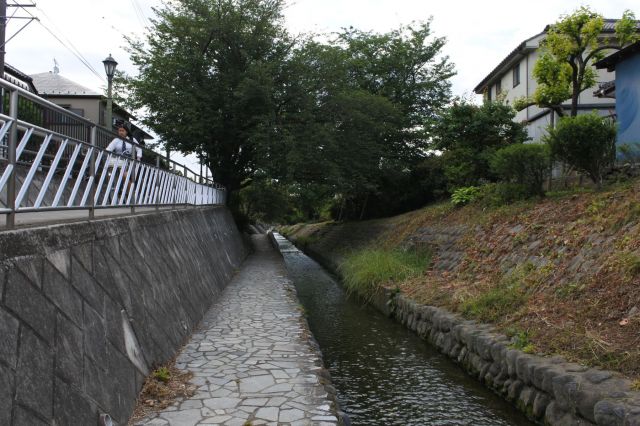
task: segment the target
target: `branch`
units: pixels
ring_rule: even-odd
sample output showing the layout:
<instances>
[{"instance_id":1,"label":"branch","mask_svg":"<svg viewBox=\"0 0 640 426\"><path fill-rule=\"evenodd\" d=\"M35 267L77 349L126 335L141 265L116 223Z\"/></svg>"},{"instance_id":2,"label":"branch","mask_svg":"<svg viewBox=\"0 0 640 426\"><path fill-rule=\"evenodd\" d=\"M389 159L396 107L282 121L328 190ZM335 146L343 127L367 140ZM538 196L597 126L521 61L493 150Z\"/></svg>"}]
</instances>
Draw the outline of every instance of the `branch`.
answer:
<instances>
[{"instance_id":1,"label":"branch","mask_svg":"<svg viewBox=\"0 0 640 426\"><path fill-rule=\"evenodd\" d=\"M620 45L605 45L597 48L591 51L584 59L585 63L588 63L590 59L598 53L604 50L612 49L619 50L622 48Z\"/></svg>"}]
</instances>

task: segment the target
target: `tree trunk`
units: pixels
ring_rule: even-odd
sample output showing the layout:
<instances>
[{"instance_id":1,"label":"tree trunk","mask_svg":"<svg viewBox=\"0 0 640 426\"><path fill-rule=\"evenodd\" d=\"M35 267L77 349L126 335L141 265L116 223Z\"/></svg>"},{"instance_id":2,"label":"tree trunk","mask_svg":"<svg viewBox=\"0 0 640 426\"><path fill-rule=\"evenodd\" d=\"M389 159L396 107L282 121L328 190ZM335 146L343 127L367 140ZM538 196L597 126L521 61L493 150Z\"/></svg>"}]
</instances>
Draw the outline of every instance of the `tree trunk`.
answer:
<instances>
[{"instance_id":1,"label":"tree trunk","mask_svg":"<svg viewBox=\"0 0 640 426\"><path fill-rule=\"evenodd\" d=\"M368 201L369 195L369 193L367 193L367 194L364 201L361 211L360 215L359 220L362 220L364 216Z\"/></svg>"}]
</instances>

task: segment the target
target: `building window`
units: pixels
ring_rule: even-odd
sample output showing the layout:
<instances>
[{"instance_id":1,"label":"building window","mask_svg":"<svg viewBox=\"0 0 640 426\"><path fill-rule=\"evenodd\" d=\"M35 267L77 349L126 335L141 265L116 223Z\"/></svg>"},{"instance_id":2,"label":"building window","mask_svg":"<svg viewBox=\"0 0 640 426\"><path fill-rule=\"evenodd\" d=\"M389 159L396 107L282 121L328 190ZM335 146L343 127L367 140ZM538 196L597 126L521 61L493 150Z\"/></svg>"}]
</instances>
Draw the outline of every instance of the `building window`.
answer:
<instances>
[{"instance_id":1,"label":"building window","mask_svg":"<svg viewBox=\"0 0 640 426\"><path fill-rule=\"evenodd\" d=\"M520 65L519 63L513 67L513 87L515 87L519 85L520 83Z\"/></svg>"},{"instance_id":2,"label":"building window","mask_svg":"<svg viewBox=\"0 0 640 426\"><path fill-rule=\"evenodd\" d=\"M501 80L497 81L495 86L496 98L500 95L502 91L501 86Z\"/></svg>"},{"instance_id":3,"label":"building window","mask_svg":"<svg viewBox=\"0 0 640 426\"><path fill-rule=\"evenodd\" d=\"M491 86L488 86L486 91L485 93L487 102L492 100L491 90Z\"/></svg>"}]
</instances>

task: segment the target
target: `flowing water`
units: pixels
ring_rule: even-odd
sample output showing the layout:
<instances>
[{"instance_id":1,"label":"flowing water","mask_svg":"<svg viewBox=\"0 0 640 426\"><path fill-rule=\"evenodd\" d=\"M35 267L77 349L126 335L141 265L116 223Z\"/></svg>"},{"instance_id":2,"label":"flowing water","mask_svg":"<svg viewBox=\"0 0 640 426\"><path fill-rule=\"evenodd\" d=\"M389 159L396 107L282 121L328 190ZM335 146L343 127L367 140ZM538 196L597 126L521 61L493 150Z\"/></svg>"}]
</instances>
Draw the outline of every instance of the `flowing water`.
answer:
<instances>
[{"instance_id":1,"label":"flowing water","mask_svg":"<svg viewBox=\"0 0 640 426\"><path fill-rule=\"evenodd\" d=\"M287 239L277 236L289 274L296 286L299 298L305 310L311 330L321 348L326 366L330 372L342 410L348 414L353 425L532 425L527 419L515 409L468 376L454 363L407 329L373 309L347 297L339 283L316 262L298 250Z\"/></svg>"}]
</instances>

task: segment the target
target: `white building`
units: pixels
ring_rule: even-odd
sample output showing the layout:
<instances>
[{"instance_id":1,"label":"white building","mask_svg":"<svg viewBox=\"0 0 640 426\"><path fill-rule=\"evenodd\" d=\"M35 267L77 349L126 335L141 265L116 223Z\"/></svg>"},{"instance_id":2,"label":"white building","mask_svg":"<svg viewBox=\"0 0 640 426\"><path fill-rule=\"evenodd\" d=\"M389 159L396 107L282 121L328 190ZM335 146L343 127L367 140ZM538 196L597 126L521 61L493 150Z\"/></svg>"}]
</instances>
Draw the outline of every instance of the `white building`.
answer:
<instances>
[{"instance_id":1,"label":"white building","mask_svg":"<svg viewBox=\"0 0 640 426\"><path fill-rule=\"evenodd\" d=\"M518 46L493 69L474 89L475 93L482 94L487 100L495 100L499 96L503 97L506 103L512 104L515 99L523 97L531 97L538 86L533 76L534 66L540 54L539 49L540 43L544 38L549 27L547 26L544 31L524 41ZM517 113L515 120L526 123L529 136L533 141L539 140L545 133L547 127L558 120L558 114L547 108L540 108L536 106L531 106ZM578 106L579 112L590 112L595 109L605 116L615 114L615 103L614 99L599 98L594 95L594 90L585 90L580 94ZM604 70L597 70L598 76L596 80L600 85L615 79L615 73ZM603 35L613 36L615 20L605 20ZM562 106L565 111L570 112L570 98Z\"/></svg>"}]
</instances>

